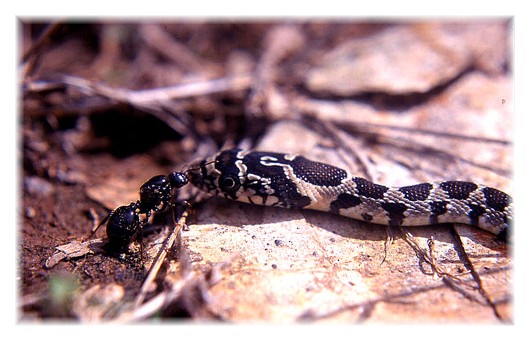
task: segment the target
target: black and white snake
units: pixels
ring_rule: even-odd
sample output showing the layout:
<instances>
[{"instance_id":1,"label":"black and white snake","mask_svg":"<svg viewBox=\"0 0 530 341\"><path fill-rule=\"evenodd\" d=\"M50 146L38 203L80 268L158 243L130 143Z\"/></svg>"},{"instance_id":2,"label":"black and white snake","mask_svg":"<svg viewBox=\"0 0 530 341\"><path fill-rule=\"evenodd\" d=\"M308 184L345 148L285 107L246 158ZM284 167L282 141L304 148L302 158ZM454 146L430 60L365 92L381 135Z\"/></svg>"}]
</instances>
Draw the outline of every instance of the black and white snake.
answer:
<instances>
[{"instance_id":1,"label":"black and white snake","mask_svg":"<svg viewBox=\"0 0 530 341\"><path fill-rule=\"evenodd\" d=\"M428 225L442 223L462 223L476 226L506 240L513 218L514 206L510 196L497 189L463 181L447 181L424 183L402 187L391 187L375 184L365 179L353 176L343 169L323 163L309 160L304 157L295 155L260 151L244 151L240 149L232 149L219 152L213 156L194 165L187 171L191 183L203 191L230 199L254 204L295 209L309 209L329 212L364 221L396 227L407 226Z\"/></svg>"}]
</instances>

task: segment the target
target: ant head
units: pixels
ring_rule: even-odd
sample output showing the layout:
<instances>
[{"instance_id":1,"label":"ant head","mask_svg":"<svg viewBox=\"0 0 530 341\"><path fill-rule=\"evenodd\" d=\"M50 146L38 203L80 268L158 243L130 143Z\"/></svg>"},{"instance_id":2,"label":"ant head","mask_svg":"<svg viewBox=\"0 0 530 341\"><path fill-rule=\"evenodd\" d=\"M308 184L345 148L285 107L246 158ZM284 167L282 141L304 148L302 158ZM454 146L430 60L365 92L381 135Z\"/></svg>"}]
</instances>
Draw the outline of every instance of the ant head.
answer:
<instances>
[{"instance_id":1,"label":"ant head","mask_svg":"<svg viewBox=\"0 0 530 341\"><path fill-rule=\"evenodd\" d=\"M186 172L173 172L169 174L169 180L171 184L174 188L180 188L184 186L189 182L188 178L186 174L187 170Z\"/></svg>"}]
</instances>

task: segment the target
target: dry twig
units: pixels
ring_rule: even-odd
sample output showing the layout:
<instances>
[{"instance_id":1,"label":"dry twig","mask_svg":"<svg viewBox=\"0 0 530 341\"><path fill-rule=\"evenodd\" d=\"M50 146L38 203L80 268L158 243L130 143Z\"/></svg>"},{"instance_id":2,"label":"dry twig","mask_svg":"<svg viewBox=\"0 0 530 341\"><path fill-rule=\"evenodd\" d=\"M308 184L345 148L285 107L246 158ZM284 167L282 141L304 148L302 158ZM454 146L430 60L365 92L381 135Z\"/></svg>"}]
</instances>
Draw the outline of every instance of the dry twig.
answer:
<instances>
[{"instance_id":1,"label":"dry twig","mask_svg":"<svg viewBox=\"0 0 530 341\"><path fill-rule=\"evenodd\" d=\"M172 232L167 239L163 246L162 245L154 263L149 271L148 275L143 284L138 295L137 296L135 302L136 307L140 305L144 300L152 285L157 276L162 264L166 257L169 251L173 246L179 234L181 229L186 225L186 220L189 214L189 209L187 206L175 226Z\"/></svg>"}]
</instances>

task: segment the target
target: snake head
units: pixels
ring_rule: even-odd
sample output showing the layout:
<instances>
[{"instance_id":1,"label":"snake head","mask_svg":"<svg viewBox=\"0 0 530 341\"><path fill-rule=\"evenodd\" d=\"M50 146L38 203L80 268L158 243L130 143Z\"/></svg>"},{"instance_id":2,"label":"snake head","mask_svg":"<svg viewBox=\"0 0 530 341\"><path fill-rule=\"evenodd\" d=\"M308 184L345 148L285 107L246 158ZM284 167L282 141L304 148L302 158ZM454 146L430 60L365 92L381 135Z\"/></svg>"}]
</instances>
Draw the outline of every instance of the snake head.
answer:
<instances>
[{"instance_id":1,"label":"snake head","mask_svg":"<svg viewBox=\"0 0 530 341\"><path fill-rule=\"evenodd\" d=\"M202 190L212 194L224 196L234 200L238 200L244 190L243 184L246 184L246 168L242 163L241 149L234 149L221 152L208 159L203 160L196 164L192 165L188 171L190 182Z\"/></svg>"},{"instance_id":2,"label":"snake head","mask_svg":"<svg viewBox=\"0 0 530 341\"><path fill-rule=\"evenodd\" d=\"M301 194L296 185L292 162L295 157L288 154L252 151L244 151L240 149L232 149L220 152L211 158L202 161L192 166L188 171L190 182L202 190L212 194L235 200L262 205L292 208L301 208L309 205L310 201L308 197Z\"/></svg>"}]
</instances>

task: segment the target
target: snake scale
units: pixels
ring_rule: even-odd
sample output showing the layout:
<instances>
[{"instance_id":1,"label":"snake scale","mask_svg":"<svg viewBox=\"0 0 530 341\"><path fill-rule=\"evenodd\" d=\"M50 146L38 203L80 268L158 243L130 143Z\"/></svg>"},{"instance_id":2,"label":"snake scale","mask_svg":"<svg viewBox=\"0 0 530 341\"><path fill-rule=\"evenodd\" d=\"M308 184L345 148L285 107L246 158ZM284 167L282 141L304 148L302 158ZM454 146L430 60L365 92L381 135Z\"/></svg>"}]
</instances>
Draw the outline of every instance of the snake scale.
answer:
<instances>
[{"instance_id":1,"label":"snake scale","mask_svg":"<svg viewBox=\"0 0 530 341\"><path fill-rule=\"evenodd\" d=\"M512 198L501 190L465 181L451 181L429 182L402 187L389 187L377 184L360 177L353 176L345 170L325 163L312 161L302 156L264 151L244 151L240 149L223 150L212 157L194 164L187 172L191 183L203 191L230 199L258 205L274 206L292 209L309 209L328 212L364 221L393 227L406 226L429 225L443 223L462 223L474 226L492 233L506 241L513 218L514 208Z\"/></svg>"}]
</instances>

